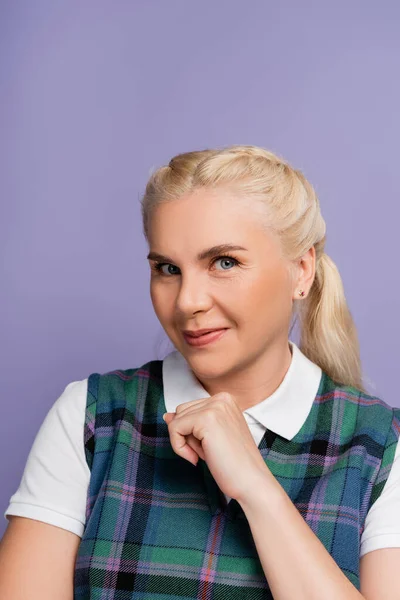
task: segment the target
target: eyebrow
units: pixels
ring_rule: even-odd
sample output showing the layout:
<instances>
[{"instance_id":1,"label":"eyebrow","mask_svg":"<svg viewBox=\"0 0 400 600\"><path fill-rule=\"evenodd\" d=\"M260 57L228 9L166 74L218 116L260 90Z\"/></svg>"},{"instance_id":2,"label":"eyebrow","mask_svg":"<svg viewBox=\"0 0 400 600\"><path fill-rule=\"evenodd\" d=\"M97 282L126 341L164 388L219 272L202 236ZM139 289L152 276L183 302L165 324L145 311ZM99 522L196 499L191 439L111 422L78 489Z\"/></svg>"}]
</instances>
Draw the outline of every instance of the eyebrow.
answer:
<instances>
[{"instance_id":1,"label":"eyebrow","mask_svg":"<svg viewBox=\"0 0 400 600\"><path fill-rule=\"evenodd\" d=\"M222 255L227 252L236 251L247 251L247 249L241 246L226 243L214 246L201 252L197 255L197 260L200 261L213 257L217 255ZM168 257L155 252L150 252L146 258L150 260L154 260L159 262L174 263L174 261Z\"/></svg>"}]
</instances>

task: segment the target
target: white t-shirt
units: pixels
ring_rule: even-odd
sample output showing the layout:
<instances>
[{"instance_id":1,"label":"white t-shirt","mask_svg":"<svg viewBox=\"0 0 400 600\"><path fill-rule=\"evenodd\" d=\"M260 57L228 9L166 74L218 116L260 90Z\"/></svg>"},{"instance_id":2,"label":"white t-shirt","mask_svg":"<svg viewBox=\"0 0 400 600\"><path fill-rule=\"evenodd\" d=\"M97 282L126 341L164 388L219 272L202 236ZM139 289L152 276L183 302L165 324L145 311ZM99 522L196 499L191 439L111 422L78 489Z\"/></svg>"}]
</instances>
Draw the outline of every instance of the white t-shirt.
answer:
<instances>
[{"instance_id":1,"label":"white t-shirt","mask_svg":"<svg viewBox=\"0 0 400 600\"><path fill-rule=\"evenodd\" d=\"M49 410L33 442L19 487L12 496L4 515L16 515L41 521L70 531L81 537L84 530L87 493L90 479L90 471L85 459L83 435L88 379L70 383ZM291 343L293 359L288 372L277 390L268 398L243 413L257 446L266 429L267 413L275 426L270 429L290 438L299 430L308 413L317 391L321 373L320 369L303 355L295 344ZM400 547L400 444L397 444L395 459L383 491L367 514L365 527L361 537L360 556L379 548ZM174 412L178 404L194 399L210 397L194 376L180 353L174 351L163 360L164 398L168 412ZM294 414L295 428L292 419L288 426L287 414ZM287 409L296 401L296 413ZM302 409L299 400L299 391L304 402ZM300 376L304 387L299 386Z\"/></svg>"}]
</instances>

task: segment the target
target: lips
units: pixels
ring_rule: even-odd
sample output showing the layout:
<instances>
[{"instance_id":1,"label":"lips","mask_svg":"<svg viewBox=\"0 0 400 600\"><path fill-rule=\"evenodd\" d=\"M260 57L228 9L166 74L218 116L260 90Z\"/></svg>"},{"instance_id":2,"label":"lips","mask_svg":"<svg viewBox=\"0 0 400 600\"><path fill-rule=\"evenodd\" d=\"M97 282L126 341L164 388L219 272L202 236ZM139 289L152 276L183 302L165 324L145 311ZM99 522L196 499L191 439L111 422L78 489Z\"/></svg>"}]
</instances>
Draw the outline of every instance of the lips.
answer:
<instances>
[{"instance_id":1,"label":"lips","mask_svg":"<svg viewBox=\"0 0 400 600\"><path fill-rule=\"evenodd\" d=\"M220 331L226 328L216 328L214 329L205 329L199 330L195 332L186 331L182 332L187 336L196 338L209 333L212 332Z\"/></svg>"},{"instance_id":2,"label":"lips","mask_svg":"<svg viewBox=\"0 0 400 600\"><path fill-rule=\"evenodd\" d=\"M193 347L198 347L207 346L214 343L223 338L226 333L227 328L220 329L211 330L207 333L200 334L196 331L196 335L187 335L185 332L183 335L186 343Z\"/></svg>"}]
</instances>

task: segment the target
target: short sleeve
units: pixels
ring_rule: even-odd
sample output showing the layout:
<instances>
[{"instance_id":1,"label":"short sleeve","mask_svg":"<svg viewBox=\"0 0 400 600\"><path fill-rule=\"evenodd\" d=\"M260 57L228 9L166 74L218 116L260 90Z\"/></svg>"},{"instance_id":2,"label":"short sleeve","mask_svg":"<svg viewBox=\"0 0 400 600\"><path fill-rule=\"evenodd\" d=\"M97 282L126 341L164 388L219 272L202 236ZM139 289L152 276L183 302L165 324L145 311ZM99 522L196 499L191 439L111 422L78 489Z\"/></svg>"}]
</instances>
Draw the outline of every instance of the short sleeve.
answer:
<instances>
[{"instance_id":1,"label":"short sleeve","mask_svg":"<svg viewBox=\"0 0 400 600\"><path fill-rule=\"evenodd\" d=\"M19 487L10 499L9 505L4 514L5 519L9 515L21 516L41 521L70 531L81 537L84 532L86 501L90 477L90 470L86 462L84 446L84 430L87 388L87 379L70 382L49 410L35 438L28 457Z\"/></svg>"},{"instance_id":2,"label":"short sleeve","mask_svg":"<svg viewBox=\"0 0 400 600\"><path fill-rule=\"evenodd\" d=\"M389 476L381 493L368 512L366 517L365 526L361 537L360 558L365 554L374 550L385 548L400 548L400 444L398 440L393 463L390 471Z\"/></svg>"}]
</instances>

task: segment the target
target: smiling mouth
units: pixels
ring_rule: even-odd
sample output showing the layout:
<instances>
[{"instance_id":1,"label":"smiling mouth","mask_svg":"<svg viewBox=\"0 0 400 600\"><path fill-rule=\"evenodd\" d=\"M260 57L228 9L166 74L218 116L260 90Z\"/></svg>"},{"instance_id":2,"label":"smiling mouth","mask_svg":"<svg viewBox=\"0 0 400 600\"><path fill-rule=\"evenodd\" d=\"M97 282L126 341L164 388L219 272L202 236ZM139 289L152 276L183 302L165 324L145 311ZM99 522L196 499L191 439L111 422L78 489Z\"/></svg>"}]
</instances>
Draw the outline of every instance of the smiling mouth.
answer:
<instances>
[{"instance_id":1,"label":"smiling mouth","mask_svg":"<svg viewBox=\"0 0 400 600\"><path fill-rule=\"evenodd\" d=\"M184 333L183 336L186 342L191 346L199 347L207 345L217 341L224 335L228 328L222 328L217 330L212 330L208 332L201 335L195 336Z\"/></svg>"},{"instance_id":2,"label":"smiling mouth","mask_svg":"<svg viewBox=\"0 0 400 600\"><path fill-rule=\"evenodd\" d=\"M220 331L227 328L214 328L209 330L207 329L190 332L191 331L184 331L183 333L188 336L197 338L198 337L208 334L213 332Z\"/></svg>"}]
</instances>

